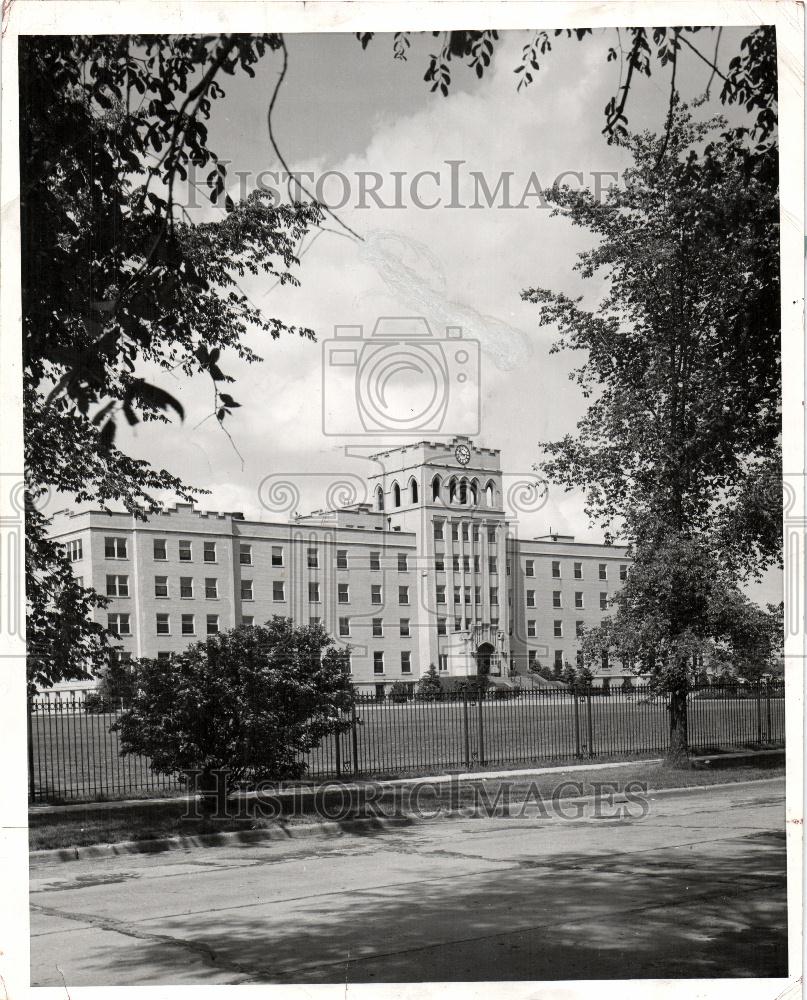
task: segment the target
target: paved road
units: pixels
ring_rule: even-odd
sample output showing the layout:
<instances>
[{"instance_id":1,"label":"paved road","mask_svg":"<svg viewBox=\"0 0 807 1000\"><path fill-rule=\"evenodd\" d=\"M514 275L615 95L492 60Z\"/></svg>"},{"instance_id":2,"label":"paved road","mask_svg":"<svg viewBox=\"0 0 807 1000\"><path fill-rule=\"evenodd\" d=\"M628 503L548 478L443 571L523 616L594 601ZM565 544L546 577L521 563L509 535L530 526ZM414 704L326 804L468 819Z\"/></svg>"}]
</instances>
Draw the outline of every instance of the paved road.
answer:
<instances>
[{"instance_id":1,"label":"paved road","mask_svg":"<svg viewBox=\"0 0 807 1000\"><path fill-rule=\"evenodd\" d=\"M381 833L355 834L38 866L32 870L32 985L85 986L156 984L385 982L786 976L784 781L652 799L647 817L559 819L499 818L441 820Z\"/></svg>"}]
</instances>

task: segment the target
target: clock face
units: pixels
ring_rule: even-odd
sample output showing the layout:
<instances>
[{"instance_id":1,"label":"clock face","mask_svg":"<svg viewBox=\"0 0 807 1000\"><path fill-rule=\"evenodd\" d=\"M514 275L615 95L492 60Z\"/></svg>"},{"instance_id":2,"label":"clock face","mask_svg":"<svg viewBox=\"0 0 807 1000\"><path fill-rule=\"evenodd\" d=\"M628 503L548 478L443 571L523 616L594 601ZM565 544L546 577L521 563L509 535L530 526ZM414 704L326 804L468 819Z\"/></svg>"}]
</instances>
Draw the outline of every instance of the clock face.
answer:
<instances>
[{"instance_id":1,"label":"clock face","mask_svg":"<svg viewBox=\"0 0 807 1000\"><path fill-rule=\"evenodd\" d=\"M458 445L455 451L455 457L460 464L464 466L468 464L471 456L468 447L464 445Z\"/></svg>"}]
</instances>

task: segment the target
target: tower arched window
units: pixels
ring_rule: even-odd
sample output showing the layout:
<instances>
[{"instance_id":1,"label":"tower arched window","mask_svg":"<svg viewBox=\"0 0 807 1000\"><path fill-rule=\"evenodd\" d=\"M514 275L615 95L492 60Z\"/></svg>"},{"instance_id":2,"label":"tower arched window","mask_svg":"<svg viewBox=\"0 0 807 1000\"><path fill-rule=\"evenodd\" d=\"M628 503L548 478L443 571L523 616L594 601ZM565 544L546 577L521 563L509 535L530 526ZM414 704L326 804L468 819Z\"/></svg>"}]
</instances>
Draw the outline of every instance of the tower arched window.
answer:
<instances>
[{"instance_id":1,"label":"tower arched window","mask_svg":"<svg viewBox=\"0 0 807 1000\"><path fill-rule=\"evenodd\" d=\"M418 486L416 481L413 477L410 481L410 501L414 504L418 503Z\"/></svg>"},{"instance_id":2,"label":"tower arched window","mask_svg":"<svg viewBox=\"0 0 807 1000\"><path fill-rule=\"evenodd\" d=\"M468 485L467 480L464 478L460 480L459 489L459 503L462 505L466 505L468 502Z\"/></svg>"},{"instance_id":3,"label":"tower arched window","mask_svg":"<svg viewBox=\"0 0 807 1000\"><path fill-rule=\"evenodd\" d=\"M454 477L452 477L449 482L449 503L455 503L457 498L457 479Z\"/></svg>"},{"instance_id":4,"label":"tower arched window","mask_svg":"<svg viewBox=\"0 0 807 1000\"><path fill-rule=\"evenodd\" d=\"M399 485L395 482L392 489L393 497L393 503L396 508L401 506L401 490Z\"/></svg>"},{"instance_id":5,"label":"tower arched window","mask_svg":"<svg viewBox=\"0 0 807 1000\"><path fill-rule=\"evenodd\" d=\"M441 499L441 480L439 475L434 475L432 482L432 497L433 501L437 501Z\"/></svg>"},{"instance_id":6,"label":"tower arched window","mask_svg":"<svg viewBox=\"0 0 807 1000\"><path fill-rule=\"evenodd\" d=\"M485 498L486 506L491 507L495 507L495 487L493 481L491 480L486 484L485 491Z\"/></svg>"},{"instance_id":7,"label":"tower arched window","mask_svg":"<svg viewBox=\"0 0 807 1000\"><path fill-rule=\"evenodd\" d=\"M478 481L475 477L469 484L470 490L470 502L475 506L477 506L479 502L479 485Z\"/></svg>"},{"instance_id":8,"label":"tower arched window","mask_svg":"<svg viewBox=\"0 0 807 1000\"><path fill-rule=\"evenodd\" d=\"M384 496L382 487L379 485L376 489L376 511L384 511Z\"/></svg>"}]
</instances>

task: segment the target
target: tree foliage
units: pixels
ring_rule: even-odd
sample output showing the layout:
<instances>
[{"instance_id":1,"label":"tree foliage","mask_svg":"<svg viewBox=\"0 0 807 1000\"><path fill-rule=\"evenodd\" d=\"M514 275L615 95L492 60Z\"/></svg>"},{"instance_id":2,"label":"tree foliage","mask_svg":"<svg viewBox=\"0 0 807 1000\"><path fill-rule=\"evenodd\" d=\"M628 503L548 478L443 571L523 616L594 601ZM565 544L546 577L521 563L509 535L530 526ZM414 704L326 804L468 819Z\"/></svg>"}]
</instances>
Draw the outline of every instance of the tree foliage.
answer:
<instances>
[{"instance_id":1,"label":"tree foliage","mask_svg":"<svg viewBox=\"0 0 807 1000\"><path fill-rule=\"evenodd\" d=\"M417 686L417 695L418 699L428 701L441 699L443 695L443 690L437 670L433 662L420 679Z\"/></svg>"},{"instance_id":2,"label":"tree foliage","mask_svg":"<svg viewBox=\"0 0 807 1000\"><path fill-rule=\"evenodd\" d=\"M134 699L113 728L120 733L121 753L147 755L155 772L169 775L198 770L203 793L215 786L212 771L225 770L228 789L240 782L300 778L306 769L301 757L317 746L326 735L347 731L351 720L343 714L353 699L347 650L338 649L320 624L296 628L291 619L275 616L263 626L239 627L196 643L167 661L138 661L134 668Z\"/></svg>"}]
</instances>

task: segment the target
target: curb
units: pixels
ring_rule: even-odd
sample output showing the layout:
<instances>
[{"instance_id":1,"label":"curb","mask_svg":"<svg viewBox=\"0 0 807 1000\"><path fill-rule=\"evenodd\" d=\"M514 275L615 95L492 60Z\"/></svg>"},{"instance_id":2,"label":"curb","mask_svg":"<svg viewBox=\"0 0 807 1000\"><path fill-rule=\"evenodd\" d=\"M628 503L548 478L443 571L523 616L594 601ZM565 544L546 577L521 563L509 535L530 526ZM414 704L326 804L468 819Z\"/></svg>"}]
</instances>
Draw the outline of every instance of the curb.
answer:
<instances>
[{"instance_id":1,"label":"curb","mask_svg":"<svg viewBox=\"0 0 807 1000\"><path fill-rule=\"evenodd\" d=\"M353 832L372 830L381 831L403 828L442 819L472 819L460 813L447 813L421 818L411 816L361 818L293 825L278 823L271 828L176 837L52 849L29 852L29 868L40 864L57 863L142 854L155 854L178 850L311 838L318 836L338 837ZM755 785L775 784L784 781L784 775L776 777L661 789L646 793L650 800L692 793ZM591 795L559 800L566 806L591 802L596 796ZM626 802L624 795L614 795L613 803Z\"/></svg>"}]
</instances>

